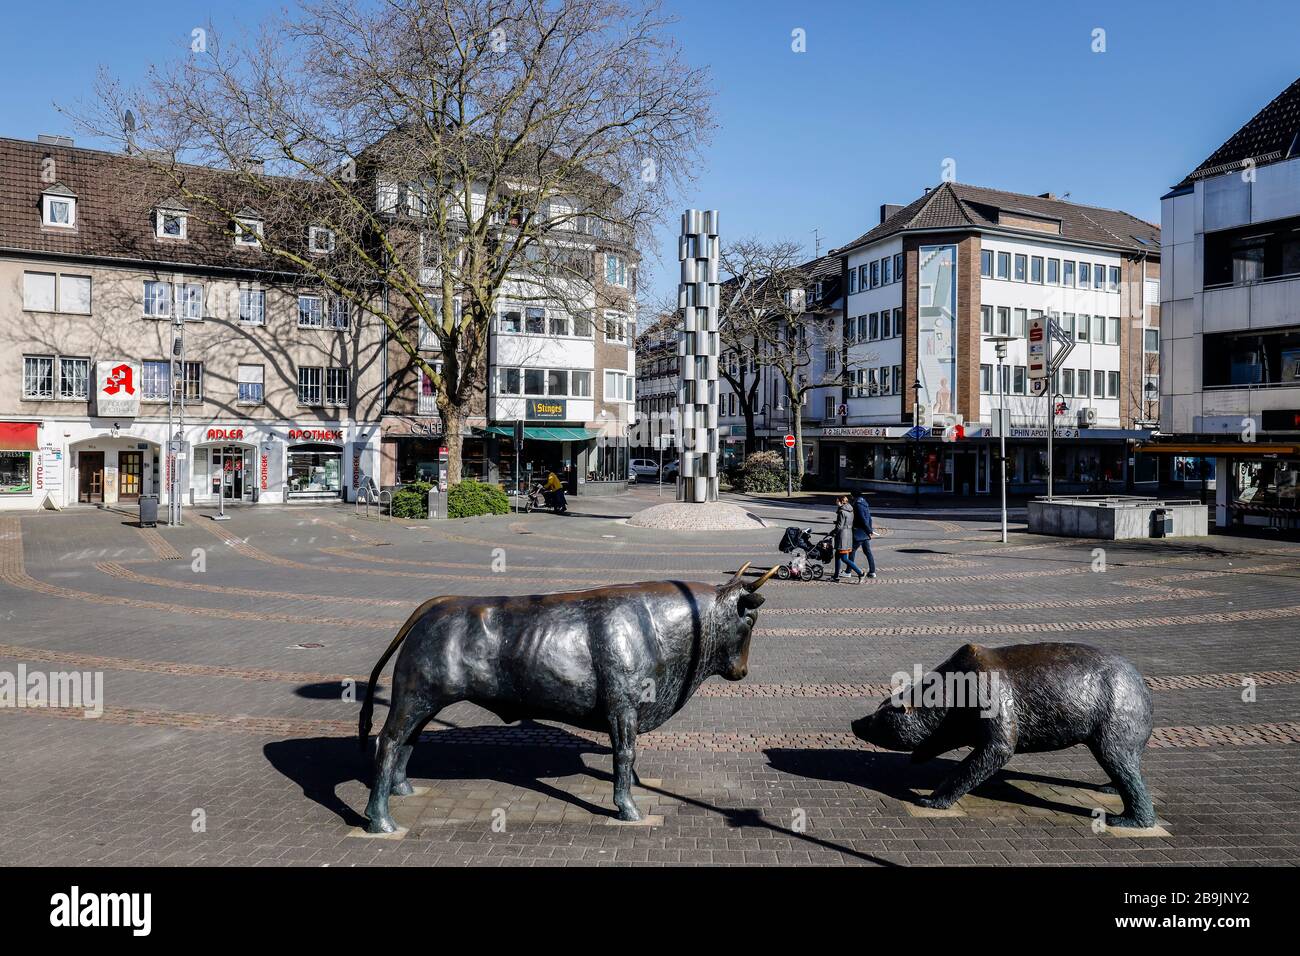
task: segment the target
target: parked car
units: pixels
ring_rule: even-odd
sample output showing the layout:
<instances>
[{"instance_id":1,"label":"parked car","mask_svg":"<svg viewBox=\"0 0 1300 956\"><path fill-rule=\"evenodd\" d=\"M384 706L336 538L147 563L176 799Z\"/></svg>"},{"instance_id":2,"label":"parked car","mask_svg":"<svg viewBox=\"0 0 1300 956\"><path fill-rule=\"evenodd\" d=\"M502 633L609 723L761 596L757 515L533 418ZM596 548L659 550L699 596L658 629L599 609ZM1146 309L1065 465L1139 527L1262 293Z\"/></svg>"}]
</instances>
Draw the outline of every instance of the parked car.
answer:
<instances>
[{"instance_id":1,"label":"parked car","mask_svg":"<svg viewBox=\"0 0 1300 956\"><path fill-rule=\"evenodd\" d=\"M662 481L676 481L679 469L679 461L675 459L667 464L663 468Z\"/></svg>"},{"instance_id":2,"label":"parked car","mask_svg":"<svg viewBox=\"0 0 1300 956\"><path fill-rule=\"evenodd\" d=\"M659 474L659 467L658 462L650 459L632 459L630 463L631 480L646 479L657 479Z\"/></svg>"}]
</instances>

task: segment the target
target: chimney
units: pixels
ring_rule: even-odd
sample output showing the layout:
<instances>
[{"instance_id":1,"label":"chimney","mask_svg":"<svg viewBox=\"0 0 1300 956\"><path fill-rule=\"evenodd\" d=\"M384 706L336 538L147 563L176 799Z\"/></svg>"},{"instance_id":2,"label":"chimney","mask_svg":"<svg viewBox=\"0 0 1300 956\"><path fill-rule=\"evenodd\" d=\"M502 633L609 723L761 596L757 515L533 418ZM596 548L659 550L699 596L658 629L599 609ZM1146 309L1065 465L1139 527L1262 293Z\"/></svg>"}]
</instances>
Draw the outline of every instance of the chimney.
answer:
<instances>
[{"instance_id":1,"label":"chimney","mask_svg":"<svg viewBox=\"0 0 1300 956\"><path fill-rule=\"evenodd\" d=\"M36 141L42 144L66 147L74 147L74 141L72 137L59 135L43 134L39 134Z\"/></svg>"},{"instance_id":2,"label":"chimney","mask_svg":"<svg viewBox=\"0 0 1300 956\"><path fill-rule=\"evenodd\" d=\"M882 224L889 218L904 208L904 205L894 204L882 204L880 207L880 221Z\"/></svg>"},{"instance_id":3,"label":"chimney","mask_svg":"<svg viewBox=\"0 0 1300 956\"><path fill-rule=\"evenodd\" d=\"M1038 195L1038 198L1041 198L1049 200L1056 200L1058 197L1054 193L1050 192L1046 192Z\"/></svg>"}]
</instances>

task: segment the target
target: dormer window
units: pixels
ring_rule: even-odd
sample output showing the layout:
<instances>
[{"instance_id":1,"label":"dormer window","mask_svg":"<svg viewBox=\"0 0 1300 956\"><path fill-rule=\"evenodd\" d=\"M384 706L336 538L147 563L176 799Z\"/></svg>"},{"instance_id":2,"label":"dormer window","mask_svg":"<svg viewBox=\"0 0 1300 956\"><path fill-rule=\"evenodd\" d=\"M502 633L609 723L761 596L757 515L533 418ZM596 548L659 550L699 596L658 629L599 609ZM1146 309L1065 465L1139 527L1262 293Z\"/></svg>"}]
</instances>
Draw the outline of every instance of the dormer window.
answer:
<instances>
[{"instance_id":1,"label":"dormer window","mask_svg":"<svg viewBox=\"0 0 1300 956\"><path fill-rule=\"evenodd\" d=\"M333 230L322 226L310 226L309 231L309 247L311 252L315 254L328 254L333 252L335 248L335 234Z\"/></svg>"},{"instance_id":2,"label":"dormer window","mask_svg":"<svg viewBox=\"0 0 1300 956\"><path fill-rule=\"evenodd\" d=\"M244 212L235 218L234 229L234 243L236 247L251 247L255 248L259 246L263 235L263 221L254 214L249 212Z\"/></svg>"},{"instance_id":3,"label":"dormer window","mask_svg":"<svg viewBox=\"0 0 1300 956\"><path fill-rule=\"evenodd\" d=\"M157 238L171 240L187 240L187 224L188 216L186 207L175 204L168 204L157 209L155 215L155 230Z\"/></svg>"},{"instance_id":4,"label":"dormer window","mask_svg":"<svg viewBox=\"0 0 1300 956\"><path fill-rule=\"evenodd\" d=\"M56 228L71 229L76 228L76 195L59 183L42 193L42 221L44 226Z\"/></svg>"}]
</instances>

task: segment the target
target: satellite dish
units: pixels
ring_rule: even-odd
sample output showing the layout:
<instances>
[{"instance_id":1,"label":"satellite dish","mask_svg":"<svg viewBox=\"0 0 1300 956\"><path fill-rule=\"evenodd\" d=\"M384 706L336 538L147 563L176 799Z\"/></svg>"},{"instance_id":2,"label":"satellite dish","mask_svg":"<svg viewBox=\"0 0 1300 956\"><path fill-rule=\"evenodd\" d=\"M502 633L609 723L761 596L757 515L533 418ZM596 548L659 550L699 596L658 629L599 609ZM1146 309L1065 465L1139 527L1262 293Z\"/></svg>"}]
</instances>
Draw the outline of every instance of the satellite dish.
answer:
<instances>
[{"instance_id":1,"label":"satellite dish","mask_svg":"<svg viewBox=\"0 0 1300 956\"><path fill-rule=\"evenodd\" d=\"M125 111L124 120L124 128L127 133L136 132L136 121L133 112L129 109Z\"/></svg>"}]
</instances>

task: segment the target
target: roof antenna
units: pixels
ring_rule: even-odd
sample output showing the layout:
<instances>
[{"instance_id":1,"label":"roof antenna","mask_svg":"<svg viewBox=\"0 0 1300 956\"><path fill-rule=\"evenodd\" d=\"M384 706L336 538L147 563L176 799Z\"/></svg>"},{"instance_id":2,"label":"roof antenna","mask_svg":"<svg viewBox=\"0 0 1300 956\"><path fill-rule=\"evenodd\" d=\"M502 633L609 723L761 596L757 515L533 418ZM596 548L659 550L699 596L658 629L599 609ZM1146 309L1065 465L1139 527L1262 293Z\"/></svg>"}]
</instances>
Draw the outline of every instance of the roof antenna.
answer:
<instances>
[{"instance_id":1,"label":"roof antenna","mask_svg":"<svg viewBox=\"0 0 1300 956\"><path fill-rule=\"evenodd\" d=\"M815 258L820 258L820 236L818 227L812 230L815 240Z\"/></svg>"}]
</instances>

